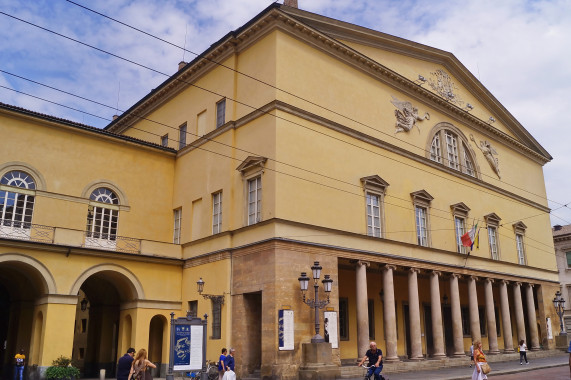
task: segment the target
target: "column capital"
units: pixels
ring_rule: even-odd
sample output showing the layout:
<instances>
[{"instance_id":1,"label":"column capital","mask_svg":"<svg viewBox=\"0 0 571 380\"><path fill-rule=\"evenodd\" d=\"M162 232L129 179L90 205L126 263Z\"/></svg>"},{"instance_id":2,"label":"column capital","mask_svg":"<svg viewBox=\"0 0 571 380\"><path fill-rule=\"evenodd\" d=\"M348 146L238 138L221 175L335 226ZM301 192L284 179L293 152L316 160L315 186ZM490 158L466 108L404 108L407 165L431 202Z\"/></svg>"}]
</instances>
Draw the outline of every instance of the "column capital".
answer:
<instances>
[{"instance_id":1,"label":"column capital","mask_svg":"<svg viewBox=\"0 0 571 380\"><path fill-rule=\"evenodd\" d=\"M531 288L535 287L535 284L530 283L526 283L527 286Z\"/></svg>"},{"instance_id":2,"label":"column capital","mask_svg":"<svg viewBox=\"0 0 571 380\"><path fill-rule=\"evenodd\" d=\"M458 278L458 279L462 277L462 275L457 273L450 273L450 277L453 278Z\"/></svg>"},{"instance_id":3,"label":"column capital","mask_svg":"<svg viewBox=\"0 0 571 380\"><path fill-rule=\"evenodd\" d=\"M356 263L357 268L358 267L361 266L370 267L370 262L366 261L358 260Z\"/></svg>"},{"instance_id":4,"label":"column capital","mask_svg":"<svg viewBox=\"0 0 571 380\"><path fill-rule=\"evenodd\" d=\"M485 278L485 282L489 282L489 283L493 284L496 280L492 278Z\"/></svg>"},{"instance_id":5,"label":"column capital","mask_svg":"<svg viewBox=\"0 0 571 380\"><path fill-rule=\"evenodd\" d=\"M499 279L498 282L499 284L503 284L508 285L510 284L510 281L505 279Z\"/></svg>"},{"instance_id":6,"label":"column capital","mask_svg":"<svg viewBox=\"0 0 571 380\"><path fill-rule=\"evenodd\" d=\"M411 272L419 274L421 270L419 268L413 267L411 267L407 270L410 272Z\"/></svg>"},{"instance_id":7,"label":"column capital","mask_svg":"<svg viewBox=\"0 0 571 380\"><path fill-rule=\"evenodd\" d=\"M383 270L390 270L394 271L396 270L396 266L394 265L388 264L383 267Z\"/></svg>"},{"instance_id":8,"label":"column capital","mask_svg":"<svg viewBox=\"0 0 571 380\"><path fill-rule=\"evenodd\" d=\"M442 272L440 271L434 270L430 272L432 273L430 274L433 274L437 276L441 276L442 274Z\"/></svg>"},{"instance_id":9,"label":"column capital","mask_svg":"<svg viewBox=\"0 0 571 380\"><path fill-rule=\"evenodd\" d=\"M514 284L513 282L514 287L521 287L522 283L522 282L515 281Z\"/></svg>"},{"instance_id":10,"label":"column capital","mask_svg":"<svg viewBox=\"0 0 571 380\"><path fill-rule=\"evenodd\" d=\"M467 277L470 279L476 281L480 280L479 279L477 276L471 275Z\"/></svg>"}]
</instances>

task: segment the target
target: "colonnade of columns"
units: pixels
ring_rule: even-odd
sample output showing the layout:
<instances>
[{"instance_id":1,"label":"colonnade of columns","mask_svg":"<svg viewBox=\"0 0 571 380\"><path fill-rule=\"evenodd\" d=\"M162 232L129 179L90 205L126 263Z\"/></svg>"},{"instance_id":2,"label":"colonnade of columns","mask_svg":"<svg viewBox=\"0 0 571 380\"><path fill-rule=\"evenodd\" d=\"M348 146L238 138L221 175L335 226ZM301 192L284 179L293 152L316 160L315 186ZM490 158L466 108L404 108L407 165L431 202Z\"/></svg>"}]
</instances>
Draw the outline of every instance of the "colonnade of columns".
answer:
<instances>
[{"instance_id":1,"label":"colonnade of columns","mask_svg":"<svg viewBox=\"0 0 571 380\"><path fill-rule=\"evenodd\" d=\"M508 286L513 288L514 310L518 341L527 339L522 298L522 285L525 294L531 341L527 343L532 351L539 349L539 340L532 283L523 285L519 282L510 283L505 280L467 276L469 317L471 337L473 341L481 340L480 319L477 290L477 282L484 282L485 316L488 328L489 354L500 354L496 331L497 323L494 302L493 283L498 283L500 307L503 328L504 352L513 352L514 348L508 293ZM386 361L398 361L397 348L397 327L393 276L396 267L392 265L385 265L382 270L384 302L383 307L386 346L385 357ZM422 351L420 302L419 298L418 281L419 269L410 267L407 271L408 277L408 300L410 347L410 360L420 360L424 358ZM359 358L363 356L368 347L369 331L367 285L367 268L371 264L358 260L356 273L357 341ZM431 270L426 272L429 276L433 346L432 358L446 357L440 289L440 283L443 273ZM459 284L460 273L447 273L450 291L450 303L452 326L453 356L465 356Z\"/></svg>"}]
</instances>

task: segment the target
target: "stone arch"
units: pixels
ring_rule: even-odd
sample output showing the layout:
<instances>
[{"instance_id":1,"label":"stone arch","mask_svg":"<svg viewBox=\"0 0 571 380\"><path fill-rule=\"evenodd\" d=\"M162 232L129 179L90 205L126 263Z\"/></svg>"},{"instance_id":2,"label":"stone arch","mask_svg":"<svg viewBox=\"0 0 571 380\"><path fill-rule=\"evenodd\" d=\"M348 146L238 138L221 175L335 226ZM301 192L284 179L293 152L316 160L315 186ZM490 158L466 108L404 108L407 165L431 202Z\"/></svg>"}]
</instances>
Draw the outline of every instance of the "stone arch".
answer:
<instances>
[{"instance_id":1,"label":"stone arch","mask_svg":"<svg viewBox=\"0 0 571 380\"><path fill-rule=\"evenodd\" d=\"M122 282L129 286L131 293L131 297L129 298L136 300L145 299L143 288L138 278L129 270L121 266L114 264L99 264L88 269L79 276L70 289L69 295L77 295L84 282L92 275L102 272L110 272L119 275L124 281Z\"/></svg>"},{"instance_id":2,"label":"stone arch","mask_svg":"<svg viewBox=\"0 0 571 380\"><path fill-rule=\"evenodd\" d=\"M122 206L129 206L129 202L126 195L120 188L117 184L109 180L99 179L100 180L93 181L86 186L81 193L81 197L88 199L93 191L98 188L103 187L107 188L111 190L116 194L119 199L119 204Z\"/></svg>"},{"instance_id":3,"label":"stone arch","mask_svg":"<svg viewBox=\"0 0 571 380\"><path fill-rule=\"evenodd\" d=\"M31 165L24 162L15 161L11 161L0 165L0 178L5 174L10 171L16 170L25 172L32 176L35 182L36 186L36 190L41 190L45 191L47 190L45 178L43 176L36 168Z\"/></svg>"},{"instance_id":4,"label":"stone arch","mask_svg":"<svg viewBox=\"0 0 571 380\"><path fill-rule=\"evenodd\" d=\"M57 294L57 287L53 276L49 270L40 262L36 259L26 255L18 254L9 253L5 254L0 254L0 264L5 263L14 263L22 265L26 268L30 267L36 275L35 276L42 288L43 294Z\"/></svg>"},{"instance_id":5,"label":"stone arch","mask_svg":"<svg viewBox=\"0 0 571 380\"><path fill-rule=\"evenodd\" d=\"M458 137L466 147L474 165L475 177L481 179L481 173L479 165L477 160L475 151L472 148L467 137L465 135L459 128L452 124L448 122L439 122L432 128L428 134L428 138L426 141L425 150L425 154L426 158L430 159L431 151L431 145L434 138L437 133L443 130L449 130L458 136Z\"/></svg>"}]
</instances>

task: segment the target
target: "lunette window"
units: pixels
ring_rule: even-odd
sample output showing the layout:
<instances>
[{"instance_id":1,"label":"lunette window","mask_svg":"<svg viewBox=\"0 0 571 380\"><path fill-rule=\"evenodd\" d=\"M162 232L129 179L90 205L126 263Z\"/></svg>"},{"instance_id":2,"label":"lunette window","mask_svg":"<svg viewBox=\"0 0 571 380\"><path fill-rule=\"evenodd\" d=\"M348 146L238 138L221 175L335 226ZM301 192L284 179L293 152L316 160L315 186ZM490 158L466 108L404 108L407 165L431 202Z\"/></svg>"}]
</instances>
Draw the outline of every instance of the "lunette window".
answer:
<instances>
[{"instance_id":1,"label":"lunette window","mask_svg":"<svg viewBox=\"0 0 571 380\"><path fill-rule=\"evenodd\" d=\"M474 160L467 145L467 140L460 137L459 132L458 133L450 129L440 129L433 136L430 147L430 158L431 160L445 165L453 169L472 176L476 176Z\"/></svg>"},{"instance_id":2,"label":"lunette window","mask_svg":"<svg viewBox=\"0 0 571 380\"><path fill-rule=\"evenodd\" d=\"M16 170L5 173L0 180L1 185L9 186L13 188L9 190L0 190L0 235L9 235L15 229L30 229L33 213L36 185L34 179L28 174L22 171Z\"/></svg>"}]
</instances>

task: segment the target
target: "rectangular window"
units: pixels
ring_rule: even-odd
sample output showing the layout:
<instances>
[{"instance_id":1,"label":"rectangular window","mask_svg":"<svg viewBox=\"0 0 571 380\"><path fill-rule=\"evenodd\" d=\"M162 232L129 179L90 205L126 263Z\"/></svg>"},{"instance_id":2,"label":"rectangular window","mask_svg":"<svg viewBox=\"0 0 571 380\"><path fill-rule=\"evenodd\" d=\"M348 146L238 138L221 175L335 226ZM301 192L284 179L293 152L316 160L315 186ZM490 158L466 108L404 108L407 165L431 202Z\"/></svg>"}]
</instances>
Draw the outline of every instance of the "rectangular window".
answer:
<instances>
[{"instance_id":1,"label":"rectangular window","mask_svg":"<svg viewBox=\"0 0 571 380\"><path fill-rule=\"evenodd\" d=\"M571 268L571 252L566 252L567 264L568 267Z\"/></svg>"},{"instance_id":2,"label":"rectangular window","mask_svg":"<svg viewBox=\"0 0 571 380\"><path fill-rule=\"evenodd\" d=\"M417 236L418 244L422 246L428 246L427 225L427 210L425 207L417 206L415 208L416 220Z\"/></svg>"},{"instance_id":3,"label":"rectangular window","mask_svg":"<svg viewBox=\"0 0 571 380\"><path fill-rule=\"evenodd\" d=\"M457 248L457 252L460 253L466 253L466 247L464 247L461 238L465 233L465 222L464 218L458 217L456 215L455 220L456 242Z\"/></svg>"},{"instance_id":4,"label":"rectangular window","mask_svg":"<svg viewBox=\"0 0 571 380\"><path fill-rule=\"evenodd\" d=\"M488 226L488 233L490 250L491 258L495 260L499 260L498 250L497 237L497 230L495 226Z\"/></svg>"},{"instance_id":5,"label":"rectangular window","mask_svg":"<svg viewBox=\"0 0 571 380\"><path fill-rule=\"evenodd\" d=\"M197 115L197 136L202 136L206 134L206 114L207 116L206 110Z\"/></svg>"},{"instance_id":6,"label":"rectangular window","mask_svg":"<svg viewBox=\"0 0 571 380\"><path fill-rule=\"evenodd\" d=\"M223 99L217 103L216 106L216 128L218 128L225 124L225 117L226 99Z\"/></svg>"},{"instance_id":7,"label":"rectangular window","mask_svg":"<svg viewBox=\"0 0 571 380\"><path fill-rule=\"evenodd\" d=\"M483 307L479 307L478 310L479 314L480 326L480 330L481 336L487 336L486 321L485 309Z\"/></svg>"},{"instance_id":8,"label":"rectangular window","mask_svg":"<svg viewBox=\"0 0 571 380\"><path fill-rule=\"evenodd\" d=\"M30 229L35 197L32 195L4 191L0 191L0 221L2 225L12 227Z\"/></svg>"},{"instance_id":9,"label":"rectangular window","mask_svg":"<svg viewBox=\"0 0 571 380\"><path fill-rule=\"evenodd\" d=\"M339 298L339 340L349 340L349 332L348 328L349 324L348 317L348 298Z\"/></svg>"},{"instance_id":10,"label":"rectangular window","mask_svg":"<svg viewBox=\"0 0 571 380\"><path fill-rule=\"evenodd\" d=\"M191 300L193 301L188 301L188 311L191 316L196 317L197 317L198 311L198 301L196 300Z\"/></svg>"},{"instance_id":11,"label":"rectangular window","mask_svg":"<svg viewBox=\"0 0 571 380\"><path fill-rule=\"evenodd\" d=\"M85 349L86 348L79 348L78 358L79 360L83 360L84 359Z\"/></svg>"},{"instance_id":12,"label":"rectangular window","mask_svg":"<svg viewBox=\"0 0 571 380\"><path fill-rule=\"evenodd\" d=\"M212 194L212 202L213 208L212 221L213 221L212 234L216 234L221 232L222 214L222 191Z\"/></svg>"},{"instance_id":13,"label":"rectangular window","mask_svg":"<svg viewBox=\"0 0 571 380\"><path fill-rule=\"evenodd\" d=\"M446 131L445 133L447 150L449 165L449 167L458 170L459 162L458 157L457 138L450 132Z\"/></svg>"},{"instance_id":14,"label":"rectangular window","mask_svg":"<svg viewBox=\"0 0 571 380\"><path fill-rule=\"evenodd\" d=\"M168 147L168 133L164 135L161 138L161 146L166 147Z\"/></svg>"},{"instance_id":15,"label":"rectangular window","mask_svg":"<svg viewBox=\"0 0 571 380\"><path fill-rule=\"evenodd\" d=\"M463 334L464 337L470 337L471 335L470 325L469 312L469 308L467 307L461 307L462 326Z\"/></svg>"},{"instance_id":16,"label":"rectangular window","mask_svg":"<svg viewBox=\"0 0 571 380\"><path fill-rule=\"evenodd\" d=\"M368 301L368 315L369 335L369 339L375 339L375 328L374 307L374 300L370 299Z\"/></svg>"},{"instance_id":17,"label":"rectangular window","mask_svg":"<svg viewBox=\"0 0 571 380\"><path fill-rule=\"evenodd\" d=\"M87 237L103 240L111 240L115 241L117 236L118 216L118 210L103 207L93 206L88 206L87 227Z\"/></svg>"},{"instance_id":18,"label":"rectangular window","mask_svg":"<svg viewBox=\"0 0 571 380\"><path fill-rule=\"evenodd\" d=\"M173 244L180 244L181 229L181 225L182 209L181 210L180 208L173 211L174 222L173 235Z\"/></svg>"},{"instance_id":19,"label":"rectangular window","mask_svg":"<svg viewBox=\"0 0 571 380\"><path fill-rule=\"evenodd\" d=\"M221 339L221 304L220 302L216 302L213 300L211 300L212 308L212 339Z\"/></svg>"},{"instance_id":20,"label":"rectangular window","mask_svg":"<svg viewBox=\"0 0 571 380\"><path fill-rule=\"evenodd\" d=\"M187 123L183 123L179 128L179 149L181 149L185 147L186 145L187 125Z\"/></svg>"},{"instance_id":21,"label":"rectangular window","mask_svg":"<svg viewBox=\"0 0 571 380\"><path fill-rule=\"evenodd\" d=\"M248 225L252 225L261 221L261 203L262 191L261 178L259 175L258 177L248 180Z\"/></svg>"},{"instance_id":22,"label":"rectangular window","mask_svg":"<svg viewBox=\"0 0 571 380\"><path fill-rule=\"evenodd\" d=\"M520 265L525 265L525 259L524 248L523 235L519 234L516 234L516 246L518 257L518 261Z\"/></svg>"},{"instance_id":23,"label":"rectangular window","mask_svg":"<svg viewBox=\"0 0 571 380\"><path fill-rule=\"evenodd\" d=\"M381 237L381 227L380 204L380 196L370 193L366 193L367 211L367 232L368 236Z\"/></svg>"},{"instance_id":24,"label":"rectangular window","mask_svg":"<svg viewBox=\"0 0 571 380\"><path fill-rule=\"evenodd\" d=\"M81 319L81 328L80 332L83 333L87 332L87 319Z\"/></svg>"}]
</instances>

